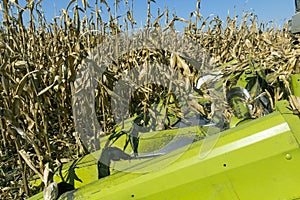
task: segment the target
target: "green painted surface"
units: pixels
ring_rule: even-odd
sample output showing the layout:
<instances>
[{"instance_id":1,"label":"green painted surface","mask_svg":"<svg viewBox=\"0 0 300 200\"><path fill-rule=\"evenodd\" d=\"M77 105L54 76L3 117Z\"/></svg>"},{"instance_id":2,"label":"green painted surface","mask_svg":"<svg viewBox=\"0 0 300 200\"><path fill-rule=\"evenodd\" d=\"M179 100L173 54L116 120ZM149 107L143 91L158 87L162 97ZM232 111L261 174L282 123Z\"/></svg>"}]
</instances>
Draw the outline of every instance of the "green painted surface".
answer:
<instances>
[{"instance_id":1,"label":"green painted surface","mask_svg":"<svg viewBox=\"0 0 300 200\"><path fill-rule=\"evenodd\" d=\"M136 163L127 161L121 161L113 163L113 167L125 166L129 164L133 165L128 172L120 172L116 171L110 176L100 180L96 180L85 185L72 192L66 193L63 197L68 197L74 199L98 199L103 200L107 199L111 200L130 199L205 199L247 199L294 199L300 197L300 191L298 187L300 184L300 173L298 173L300 165L300 158L299 139L300 131L299 118L288 110L286 102L278 103L277 107L280 112L275 112L267 116L248 122L246 122L235 128L222 132L215 146L206 157L201 159L199 155L203 140L191 144L188 150L181 148L159 157L149 159L145 159ZM134 173L146 168L150 172ZM39 199L36 195L32 200ZM94 174L95 180L98 174Z\"/></svg>"},{"instance_id":2,"label":"green painted surface","mask_svg":"<svg viewBox=\"0 0 300 200\"><path fill-rule=\"evenodd\" d=\"M199 149L202 142L195 143L183 156L167 167L161 170L150 173L137 175L135 178L130 176L122 182L118 182L115 177L109 177L105 180L101 180L94 183L98 188L97 192L89 194L88 190L78 191L78 195L88 199L210 199L274 199L278 196L288 194L294 196L300 195L296 188L300 181L300 175L291 179L290 169L296 169L289 161L295 161L296 164L300 164L297 160L298 144L291 134L288 126L281 115L277 113L278 114L269 116L264 119L233 130L226 131L210 154L204 159L199 159ZM163 159L163 157L149 161L144 165L157 165L158 161ZM281 185L281 181L285 182L294 183L293 187ZM286 160L286 153L292 154L295 159L290 160ZM249 188L259 188L250 195L249 194ZM281 186L274 192L276 185ZM267 120L272 123L266 124ZM273 166L276 170L270 169ZM75 199L78 199L76 192ZM171 155L166 155L167 159ZM235 188L240 186L240 190ZM176 155L173 151L171 154ZM282 160L285 162L278 162ZM108 183L112 180L111 184Z\"/></svg>"},{"instance_id":3,"label":"green painted surface","mask_svg":"<svg viewBox=\"0 0 300 200\"><path fill-rule=\"evenodd\" d=\"M295 75L291 75L291 83L293 88L293 92L295 96L300 97L300 74L293 74Z\"/></svg>"},{"instance_id":4,"label":"green painted surface","mask_svg":"<svg viewBox=\"0 0 300 200\"><path fill-rule=\"evenodd\" d=\"M100 150L72 162L67 163L62 165L61 169L56 171L54 178L54 182L59 182L63 180L74 185L75 188L78 188L98 180L97 161L101 154L101 150ZM156 152L167 144L176 137L179 141L181 137L182 138L186 138L190 137L203 136L199 127L189 127L185 128L160 131L145 133L141 134L140 138L139 153L144 154L150 152ZM116 141L113 145L118 147L122 149L125 143L126 136L124 135ZM101 138L101 147L103 148L109 137ZM41 179L36 180L31 182L32 185L37 185L41 184ZM29 199L42 199L42 194L39 194ZM127 153L131 153L131 148L126 148ZM112 174L116 173L113 169ZM146 161L147 159L142 160Z\"/></svg>"}]
</instances>

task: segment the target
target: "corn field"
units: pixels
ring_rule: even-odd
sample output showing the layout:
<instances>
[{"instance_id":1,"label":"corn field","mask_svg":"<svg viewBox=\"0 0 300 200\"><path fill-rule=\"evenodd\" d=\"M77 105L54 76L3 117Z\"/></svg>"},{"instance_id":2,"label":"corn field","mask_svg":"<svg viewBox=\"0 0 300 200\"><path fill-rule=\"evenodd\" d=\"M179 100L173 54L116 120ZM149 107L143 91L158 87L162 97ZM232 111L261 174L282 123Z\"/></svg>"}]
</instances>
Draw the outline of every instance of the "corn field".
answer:
<instances>
[{"instance_id":1,"label":"corn field","mask_svg":"<svg viewBox=\"0 0 300 200\"><path fill-rule=\"evenodd\" d=\"M99 45L109 38L121 33L126 33L137 26L132 8L133 1L115 1L115 8L111 8L105 0L84 1L71 0L65 10L50 23L45 19L40 1L29 0L24 8L16 1L3 0L1 4L3 20L0 25L0 111L1 115L0 124L0 199L17 199L29 197L43 190L43 186L31 186L29 182L34 175L42 179L46 162L53 168L63 163L73 160L100 148L96 145L87 148L81 141L80 134L76 132L72 108L72 96L75 92L75 79L84 59ZM289 82L289 75L300 72L300 43L298 35L292 35L288 30L287 24L281 29L274 24L267 24L258 21L254 13L244 13L240 18L236 16L224 19L201 16L200 1L195 2L195 10L187 20L172 14L168 9L158 12L151 10L151 5L155 4L155 0L149 0L144 3L148 8L148 16L145 20L145 27L164 32L176 31L176 25L184 26L184 35L199 44L211 59L204 61L213 68L198 67L182 56L155 49L139 49L129 52L109 67L106 73L107 79L101 80L95 92L97 118L105 136L115 133L116 124L110 104L113 84L124 71L153 61L170 65L182 71L188 76L179 76L181 81L191 85L188 89L193 90L192 86L203 73L208 73L210 69L219 71L222 75L220 87L226 92L239 83L240 78L245 78L247 84L243 85L250 93L254 107L250 117L257 118L274 111L276 101L285 99L290 101L291 109L298 115L300 111L300 102L293 96ZM140 115L144 118L137 123L145 123L146 113L151 113L150 105L161 99L167 99L163 104L176 120L183 118L169 89L153 85L145 85L137 90L132 96L132 102L129 116ZM196 101L188 101L189 108L209 120L217 108L210 108L211 97L204 84L194 98L207 100L203 103ZM226 109L224 113L225 129L235 111L224 101ZM118 5L127 9L126 15L118 15ZM162 128L172 128L173 122L164 122ZM267 105L258 100L263 96L267 101ZM105 10L106 16L100 13L100 9ZM71 17L68 9L73 10ZM28 22L23 19L27 14ZM225 93L223 99L227 99Z\"/></svg>"}]
</instances>

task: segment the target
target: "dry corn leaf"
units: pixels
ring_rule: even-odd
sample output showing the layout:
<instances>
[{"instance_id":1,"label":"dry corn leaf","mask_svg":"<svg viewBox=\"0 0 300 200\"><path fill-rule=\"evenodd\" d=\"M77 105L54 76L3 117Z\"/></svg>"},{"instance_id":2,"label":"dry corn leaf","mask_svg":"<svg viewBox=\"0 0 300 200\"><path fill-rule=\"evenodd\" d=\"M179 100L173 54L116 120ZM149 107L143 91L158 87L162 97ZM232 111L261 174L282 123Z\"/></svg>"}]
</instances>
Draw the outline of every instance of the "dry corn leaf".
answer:
<instances>
[{"instance_id":1,"label":"dry corn leaf","mask_svg":"<svg viewBox=\"0 0 300 200\"><path fill-rule=\"evenodd\" d=\"M37 170L35 166L32 162L28 157L24 149L20 150L18 151L20 152L18 152L24 160L29 167L36 173L34 174L37 174L42 181L43 179L43 175Z\"/></svg>"}]
</instances>

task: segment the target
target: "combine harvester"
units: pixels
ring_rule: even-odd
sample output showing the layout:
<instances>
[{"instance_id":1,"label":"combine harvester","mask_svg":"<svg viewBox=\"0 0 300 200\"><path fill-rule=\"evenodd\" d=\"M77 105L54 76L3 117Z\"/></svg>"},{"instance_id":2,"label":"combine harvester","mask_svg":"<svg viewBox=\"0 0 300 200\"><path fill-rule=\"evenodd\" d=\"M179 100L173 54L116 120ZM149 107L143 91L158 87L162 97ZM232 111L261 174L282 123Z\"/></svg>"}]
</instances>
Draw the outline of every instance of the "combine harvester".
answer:
<instances>
[{"instance_id":1,"label":"combine harvester","mask_svg":"<svg viewBox=\"0 0 300 200\"><path fill-rule=\"evenodd\" d=\"M194 142L182 142L175 148L170 148L164 151L160 150L152 154L143 154L133 157L115 147L106 148L103 152L97 152L65 165L54 176L55 182L67 181L76 188L61 195L59 199L102 200L121 200L144 199L154 200L165 199L201 199L205 200L212 199L227 200L280 199L284 200L300 199L300 172L300 114L294 112L289 101L279 101L275 103L276 107L275 111L261 118L246 120L227 130L220 132L212 147L205 152L203 144L210 140L200 139ZM140 150L148 147L155 143L157 147L163 146L176 136L182 136L183 140L188 139L187 133L194 133L199 136L203 135L201 126L161 131L149 140L142 138L139 145ZM300 74L293 74L289 80L292 86L293 100L298 107L300 103ZM297 13L293 17L290 23L291 32L296 33L300 31L300 15L299 11L300 5L296 0ZM30 200L43 199L43 192L30 198ZM97 159L101 153L104 158L100 163Z\"/></svg>"},{"instance_id":2,"label":"combine harvester","mask_svg":"<svg viewBox=\"0 0 300 200\"><path fill-rule=\"evenodd\" d=\"M115 171L109 176L98 180L97 161L94 156L90 155L64 166L62 171L74 184L76 189L63 194L60 199L97 199L101 200L150 199L218 199L222 200L227 199L233 200L238 199L300 199L300 176L298 172L300 165L300 118L290 110L290 103L286 101L278 101L276 105L276 111L264 117L243 123L234 128L221 132L220 136L213 148L206 156L202 158L200 152L203 140L192 143L189 148L182 151L182 147L160 156L151 155L138 160L143 160L134 165L134 160L130 161L126 160L115 161L115 165L127 164L131 162L131 168L120 172ZM300 97L300 75L293 75L292 80L294 95ZM43 194L41 193L29 199L32 200L43 199ZM56 176L53 180L60 182L60 177ZM166 163L170 163L168 166L160 167ZM185 132L188 128L184 128L180 132ZM164 136L168 137L171 132Z\"/></svg>"}]
</instances>

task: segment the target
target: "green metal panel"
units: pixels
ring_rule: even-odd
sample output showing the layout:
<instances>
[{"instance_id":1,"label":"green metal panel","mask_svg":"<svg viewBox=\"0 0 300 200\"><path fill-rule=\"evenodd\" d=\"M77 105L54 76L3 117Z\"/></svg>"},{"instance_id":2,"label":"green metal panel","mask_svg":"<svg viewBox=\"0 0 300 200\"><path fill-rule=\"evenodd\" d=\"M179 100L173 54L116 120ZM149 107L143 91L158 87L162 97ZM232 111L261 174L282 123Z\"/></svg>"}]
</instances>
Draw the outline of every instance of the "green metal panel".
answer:
<instances>
[{"instance_id":1,"label":"green metal panel","mask_svg":"<svg viewBox=\"0 0 300 200\"><path fill-rule=\"evenodd\" d=\"M291 81L293 89L293 92L295 96L300 97L300 74L293 74L295 75L291 75Z\"/></svg>"},{"instance_id":2,"label":"green metal panel","mask_svg":"<svg viewBox=\"0 0 300 200\"><path fill-rule=\"evenodd\" d=\"M195 142L186 150L178 149L162 156L144 160L138 163L131 162L131 172L121 171L114 171L111 176L90 183L82 186L76 190L66 194L62 197L74 199L93 199L108 200L145 199L153 200L166 199L218 199L223 200L246 199L295 199L300 198L300 175L299 171L300 165L300 151L299 147L300 133L299 117L291 113L288 101L277 102L277 112L261 118L247 122L235 128L222 132L216 144L210 153L204 158L200 158L200 151L203 141ZM116 169L127 165L130 161L119 161L112 164ZM143 169L156 169L147 173L132 173ZM83 163L93 163L92 159L86 158L85 162L79 161L83 167ZM41 194L30 199L42 199ZM96 172L93 167L92 174L97 178ZM171 163L163 168L165 163Z\"/></svg>"},{"instance_id":3,"label":"green metal panel","mask_svg":"<svg viewBox=\"0 0 300 200\"><path fill-rule=\"evenodd\" d=\"M257 120L254 120L239 127L223 132L215 147L206 158L200 160L199 153L201 147L202 141L194 143L179 159L165 168L149 173L140 174L120 172L85 186L72 193L68 193L75 199L99 199L103 200L108 199L112 200L119 199L215 199L292 199L300 196L300 191L298 187L300 184L300 173L297 173L300 165L300 155L299 146L290 128L288 123L280 113L277 112ZM136 166L136 168L147 167L158 167L162 161L167 161L178 154L181 150L177 150L166 155L149 160Z\"/></svg>"}]
</instances>

